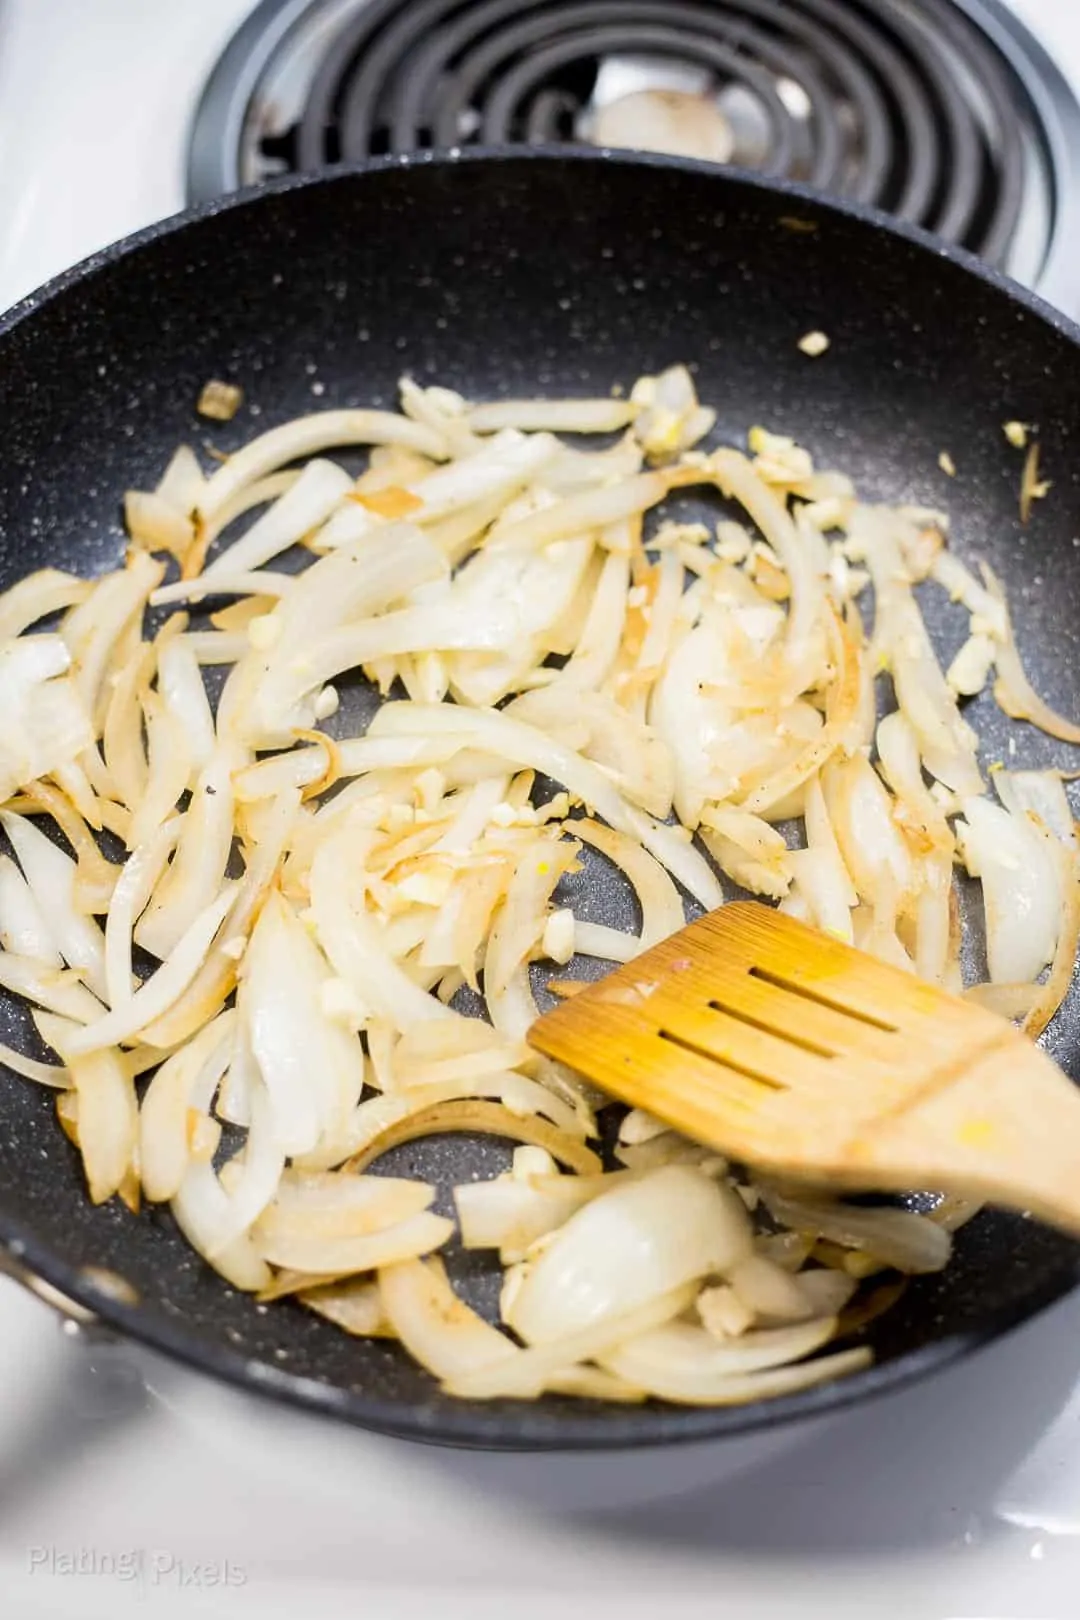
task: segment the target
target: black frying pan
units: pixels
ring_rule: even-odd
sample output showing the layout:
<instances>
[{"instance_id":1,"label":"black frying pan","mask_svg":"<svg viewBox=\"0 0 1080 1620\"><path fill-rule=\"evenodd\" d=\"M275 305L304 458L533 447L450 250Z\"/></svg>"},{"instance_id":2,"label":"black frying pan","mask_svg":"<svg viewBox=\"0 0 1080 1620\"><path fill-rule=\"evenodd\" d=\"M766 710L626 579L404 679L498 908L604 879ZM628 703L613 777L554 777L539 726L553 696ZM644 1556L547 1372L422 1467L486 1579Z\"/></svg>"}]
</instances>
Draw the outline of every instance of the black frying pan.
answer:
<instances>
[{"instance_id":1,"label":"black frying pan","mask_svg":"<svg viewBox=\"0 0 1080 1620\"><path fill-rule=\"evenodd\" d=\"M720 409L719 436L738 440L755 421L797 435L824 463L848 470L870 497L947 503L961 550L986 556L1010 584L1020 636L1037 682L1059 708L1080 712L1080 553L1075 433L1080 423L1080 330L970 259L877 217L704 166L561 152L556 156L519 153L397 163L272 187L153 228L58 280L0 321L0 587L46 562L80 570L111 566L121 553L120 496L125 487L152 485L176 444L208 436L192 405L208 377L236 378L259 411L212 433L221 449L319 404L392 403L401 371L449 383L470 395L601 392L679 359L694 362L701 396ZM264 1310L230 1289L187 1248L166 1212L89 1206L76 1156L57 1128L49 1096L0 1073L0 1239L31 1269L133 1336L233 1382L400 1436L478 1447L583 1448L705 1438L829 1409L937 1368L1043 1307L1078 1280L1080 1248L1029 1221L987 1212L959 1235L955 1261L943 1276L918 1282L872 1330L877 1365L858 1376L774 1403L727 1411L612 1407L563 1399L471 1405L446 1398L392 1345L354 1341L290 1303ZM453 1138L399 1149L393 1166L452 1181L504 1166L501 1144ZM1053 490L1025 532L1017 524L1018 457L1004 445L1003 421L1036 421ZM1072 997L1048 1035L1054 1057L1080 1079L1080 1010ZM474 1257L459 1257L453 1271L473 1299L491 1304L494 1278ZM82 1267L108 1266L138 1293L136 1305L105 1297ZM1049 764L1065 752L1024 727L1017 762ZM974 716L992 758L1004 751L1005 726L982 700ZM796 341L814 327L832 336L827 356L808 362ZM591 914L626 922L614 893ZM950 480L937 468L940 450L953 455L960 475Z\"/></svg>"}]
</instances>

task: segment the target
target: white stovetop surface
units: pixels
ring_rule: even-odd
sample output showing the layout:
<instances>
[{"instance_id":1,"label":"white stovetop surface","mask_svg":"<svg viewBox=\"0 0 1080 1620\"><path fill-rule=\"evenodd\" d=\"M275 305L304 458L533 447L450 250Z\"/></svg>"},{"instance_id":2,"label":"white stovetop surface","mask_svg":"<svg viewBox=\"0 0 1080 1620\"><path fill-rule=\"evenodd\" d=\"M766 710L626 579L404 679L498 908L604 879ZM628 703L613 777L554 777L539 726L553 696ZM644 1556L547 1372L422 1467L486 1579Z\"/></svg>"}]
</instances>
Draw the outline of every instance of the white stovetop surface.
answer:
<instances>
[{"instance_id":1,"label":"white stovetop surface","mask_svg":"<svg viewBox=\"0 0 1080 1620\"><path fill-rule=\"evenodd\" d=\"M67 1340L43 1308L8 1285L0 1297L0 1587L11 1620L199 1613L225 1618L414 1620L437 1613L451 1620L535 1620L562 1612L572 1620L633 1620L659 1612L671 1620L1060 1620L1080 1615L1080 1392L1074 1388L1080 1338L1080 1299L1069 1301L1003 1343L925 1385L802 1430L694 1450L580 1458L506 1457L439 1451L376 1439L263 1405L123 1346L97 1350Z\"/></svg>"},{"instance_id":2,"label":"white stovetop surface","mask_svg":"<svg viewBox=\"0 0 1080 1620\"><path fill-rule=\"evenodd\" d=\"M983 1355L919 1387L827 1421L771 1437L677 1452L574 1458L476 1456L417 1448L338 1429L218 1388L139 1350L92 1346L63 1334L47 1309L0 1278L0 1593L11 1620L203 1614L269 1620L362 1615L372 1620L549 1616L751 1620L1078 1620L1080 1607L1080 1296L1064 1303ZM0 308L97 246L182 206L184 142L195 89L253 0L0 0ZM1013 0L1022 13L1080 87L1080 0Z\"/></svg>"}]
</instances>

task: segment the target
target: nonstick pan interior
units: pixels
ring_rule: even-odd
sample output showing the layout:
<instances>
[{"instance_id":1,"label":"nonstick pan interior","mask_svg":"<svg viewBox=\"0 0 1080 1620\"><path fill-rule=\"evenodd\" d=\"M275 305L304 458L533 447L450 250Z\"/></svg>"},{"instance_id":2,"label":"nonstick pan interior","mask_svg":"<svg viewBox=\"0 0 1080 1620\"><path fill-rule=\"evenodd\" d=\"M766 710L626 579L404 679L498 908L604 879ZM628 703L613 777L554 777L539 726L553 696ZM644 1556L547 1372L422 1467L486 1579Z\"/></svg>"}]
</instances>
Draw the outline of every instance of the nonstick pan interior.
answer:
<instances>
[{"instance_id":1,"label":"nonstick pan interior","mask_svg":"<svg viewBox=\"0 0 1080 1620\"><path fill-rule=\"evenodd\" d=\"M151 485L180 441L231 449L257 431L314 408L392 401L403 370L476 396L597 393L678 360L692 364L702 398L719 408L718 439L740 442L753 422L799 437L821 462L852 473L866 496L946 505L959 551L986 557L1010 584L1019 637L1035 681L1056 706L1079 713L1080 504L1072 448L1080 418L1080 349L1076 330L1000 280L878 220L702 166L559 152L395 163L274 188L153 229L59 281L0 322L0 587L43 564L103 569L121 555L120 499L126 487ZM491 1447L590 1448L701 1438L830 1408L935 1367L1045 1305L1077 1280L1078 1247L1029 1221L986 1212L958 1236L955 1261L943 1276L916 1282L871 1331L878 1362L862 1375L765 1406L731 1410L631 1409L567 1400L469 1405L446 1398L390 1344L353 1340L289 1303L265 1309L231 1290L190 1252L165 1212L89 1206L76 1156L56 1126L50 1097L5 1072L0 1079L0 1236L36 1271L135 1335L221 1376L377 1429L439 1442ZM397 1150L396 1166L452 1182L504 1166L501 1144L453 1138ZM1051 490L1024 531L1018 523L1019 459L1001 432L1011 418L1037 424ZM210 425L193 415L201 385L213 376L242 383L246 406L229 426ZM1053 1056L1080 1079L1080 1014L1072 996L1048 1036ZM1016 726L1016 764L1060 763L1069 751ZM473 1298L491 1303L494 1281L477 1257L458 1257L451 1269ZM990 759L1005 757L1007 726L982 699L973 714ZM137 1305L106 1298L82 1267L109 1267L137 1292ZM624 895L598 895L591 916L627 923ZM828 354L809 361L796 344L812 328L830 335ZM0 1034L16 1040L23 1025L8 1006ZM963 627L943 610L937 627L958 639ZM946 449L958 468L951 479L937 465Z\"/></svg>"}]
</instances>

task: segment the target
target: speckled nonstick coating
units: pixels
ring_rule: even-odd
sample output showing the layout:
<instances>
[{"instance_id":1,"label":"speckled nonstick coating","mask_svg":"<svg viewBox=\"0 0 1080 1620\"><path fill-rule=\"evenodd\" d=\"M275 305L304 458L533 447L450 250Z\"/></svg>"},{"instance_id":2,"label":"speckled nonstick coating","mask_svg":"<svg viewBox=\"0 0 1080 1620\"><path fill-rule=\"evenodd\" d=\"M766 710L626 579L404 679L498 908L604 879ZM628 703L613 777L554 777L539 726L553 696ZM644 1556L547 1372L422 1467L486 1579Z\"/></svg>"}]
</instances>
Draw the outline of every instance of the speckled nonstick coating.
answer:
<instances>
[{"instance_id":1,"label":"speckled nonstick coating","mask_svg":"<svg viewBox=\"0 0 1080 1620\"><path fill-rule=\"evenodd\" d=\"M1037 683L1059 707L1079 712L1080 504L1075 446L1080 417L1080 331L975 262L873 216L704 166L559 151L396 162L268 188L153 228L57 281L0 320L0 586L45 563L97 570L121 555L120 497L127 486L153 484L177 442L209 439L226 451L260 429L315 407L393 401L400 372L456 386L469 395L601 392L677 360L694 361L701 396L720 408L719 436L738 440L755 421L798 436L822 461L852 473L868 496L947 504L961 554L986 556L1011 584L1019 635ZM50 1096L7 1073L0 1075L0 1236L34 1270L132 1335L229 1381L381 1431L439 1443L498 1448L611 1447L707 1438L823 1411L898 1385L949 1361L1045 1306L1077 1281L1080 1249L1029 1221L986 1212L958 1236L955 1261L943 1276L914 1283L896 1308L871 1328L877 1363L852 1379L770 1404L726 1410L613 1407L564 1399L471 1405L446 1398L391 1344L353 1340L289 1303L264 1310L230 1289L191 1253L166 1212L90 1207L75 1154L56 1126ZM397 1150L392 1165L436 1176L444 1187L507 1162L503 1144L454 1138ZM1016 514L1021 457L1004 442L1003 421L1037 422L1051 491L1023 533ZM202 382L215 375L240 381L248 403L227 428L192 414ZM1051 1052L1080 1078L1080 1020L1073 996L1049 1033ZM495 1276L482 1258L459 1256L451 1267L472 1298L491 1305ZM1019 726L1015 763L1073 762L1071 752ZM134 1307L104 1299L81 1267L109 1266L139 1292ZM590 900L590 915L625 924L633 914L626 887L609 883ZM982 699L974 712L991 760L1005 752L1007 727ZM831 335L828 354L808 361L796 341L814 327ZM938 606L935 628L958 641L965 619ZM956 460L955 480L938 470L942 449ZM10 1006L2 1014L7 1039L21 1025Z\"/></svg>"}]
</instances>

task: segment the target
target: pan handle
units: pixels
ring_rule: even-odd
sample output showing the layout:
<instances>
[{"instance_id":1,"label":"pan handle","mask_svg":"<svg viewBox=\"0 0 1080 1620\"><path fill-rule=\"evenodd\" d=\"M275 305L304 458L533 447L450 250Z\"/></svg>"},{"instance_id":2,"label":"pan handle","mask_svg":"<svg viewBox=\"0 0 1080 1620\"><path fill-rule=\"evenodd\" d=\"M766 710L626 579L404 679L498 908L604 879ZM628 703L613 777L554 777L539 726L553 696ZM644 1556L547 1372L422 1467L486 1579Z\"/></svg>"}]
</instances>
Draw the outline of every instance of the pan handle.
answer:
<instances>
[{"instance_id":1,"label":"pan handle","mask_svg":"<svg viewBox=\"0 0 1080 1620\"><path fill-rule=\"evenodd\" d=\"M89 1337L95 1342L108 1342L116 1337L112 1330L106 1327L92 1310L71 1299L45 1280L39 1277L8 1249L0 1245L0 1276L8 1277L37 1299L52 1309L60 1320L64 1332L72 1336Z\"/></svg>"}]
</instances>

